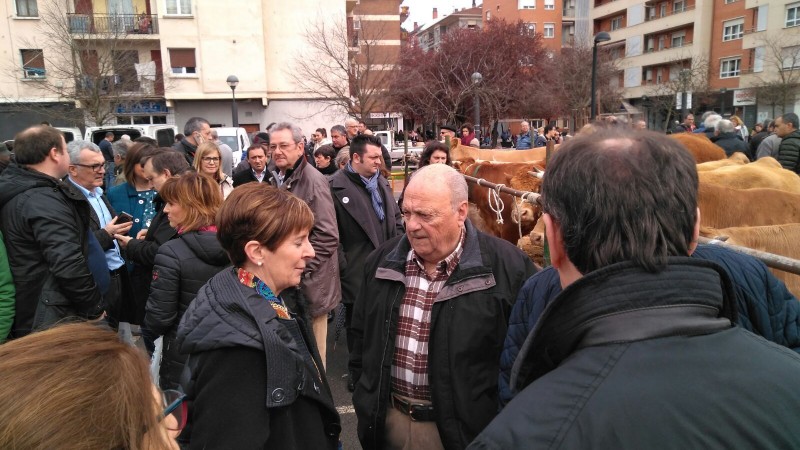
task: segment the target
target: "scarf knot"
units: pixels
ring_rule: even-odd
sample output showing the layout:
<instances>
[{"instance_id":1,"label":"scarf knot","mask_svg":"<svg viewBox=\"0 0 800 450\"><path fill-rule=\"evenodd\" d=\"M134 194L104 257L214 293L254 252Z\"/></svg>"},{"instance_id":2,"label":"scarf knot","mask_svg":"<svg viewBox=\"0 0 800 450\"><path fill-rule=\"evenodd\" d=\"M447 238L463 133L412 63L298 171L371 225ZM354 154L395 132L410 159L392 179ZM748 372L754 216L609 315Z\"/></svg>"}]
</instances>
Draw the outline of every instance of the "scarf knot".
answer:
<instances>
[{"instance_id":1,"label":"scarf knot","mask_svg":"<svg viewBox=\"0 0 800 450\"><path fill-rule=\"evenodd\" d=\"M381 197L378 183L380 176L380 172L378 172L370 178L359 175L366 188L370 195L373 208L380 222L385 221L385 213L383 207L383 201ZM345 169L352 173L356 173L349 162Z\"/></svg>"}]
</instances>

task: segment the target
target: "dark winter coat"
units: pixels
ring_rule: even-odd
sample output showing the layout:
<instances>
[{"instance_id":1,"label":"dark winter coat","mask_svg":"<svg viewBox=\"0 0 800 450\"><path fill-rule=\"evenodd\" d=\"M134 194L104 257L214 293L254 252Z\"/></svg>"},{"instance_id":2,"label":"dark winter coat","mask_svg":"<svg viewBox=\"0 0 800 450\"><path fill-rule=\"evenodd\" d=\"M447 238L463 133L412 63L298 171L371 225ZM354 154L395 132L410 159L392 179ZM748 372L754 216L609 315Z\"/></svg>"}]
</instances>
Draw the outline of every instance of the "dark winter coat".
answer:
<instances>
[{"instance_id":1,"label":"dark winter coat","mask_svg":"<svg viewBox=\"0 0 800 450\"><path fill-rule=\"evenodd\" d=\"M160 385L162 389L175 389L178 385L186 357L180 353L175 341L178 325L184 313L194 299L200 289L208 280L231 263L220 245L213 231L193 231L185 233L161 246L155 259L151 292L146 305L145 325L155 336L164 335L163 352L160 373Z\"/></svg>"},{"instance_id":2,"label":"dark winter coat","mask_svg":"<svg viewBox=\"0 0 800 450\"><path fill-rule=\"evenodd\" d=\"M190 143L184 138L179 142L175 143L172 147L172 149L177 151L184 155L185 158L189 164L190 167L193 167L193 163L195 155L197 148L197 146Z\"/></svg>"},{"instance_id":3,"label":"dark winter coat","mask_svg":"<svg viewBox=\"0 0 800 450\"><path fill-rule=\"evenodd\" d=\"M189 354L187 383L184 387L188 396L190 419L180 439L190 441L189 449L336 449L341 426L310 326L302 301L297 305L295 320L279 319L274 310L255 290L240 283L233 269L225 269L209 280L185 314L179 328L178 337L182 352Z\"/></svg>"},{"instance_id":4,"label":"dark winter coat","mask_svg":"<svg viewBox=\"0 0 800 450\"><path fill-rule=\"evenodd\" d=\"M384 204L385 218L383 223L379 222L371 202L371 197L359 175L341 169L331 177L330 183L339 232L340 250L344 254L341 258L340 275L343 303L352 304L360 292L363 279L364 262L369 254L386 241L404 233L401 215L388 182L385 178L381 177L379 183Z\"/></svg>"},{"instance_id":5,"label":"dark winter coat","mask_svg":"<svg viewBox=\"0 0 800 450\"><path fill-rule=\"evenodd\" d=\"M247 168L248 169L236 172L232 177L233 181L233 186L236 187L251 182L258 182L258 180L253 173L253 171L248 164ZM268 181L268 175L266 172L263 181Z\"/></svg>"},{"instance_id":6,"label":"dark winter coat","mask_svg":"<svg viewBox=\"0 0 800 450\"><path fill-rule=\"evenodd\" d=\"M438 430L445 450L462 449L497 415L497 380L500 352L507 327L507 319L520 287L535 269L528 257L520 250L506 241L481 233L466 221L466 237L460 261L446 283L432 309L429 349L429 379ZM407 255L411 248L407 237L403 235L386 242L368 257L365 266L365 284L355 304L351 329L356 341L350 355L350 368L355 384L353 402L358 420L358 435L364 449L382 448L387 407L391 408L391 363L394 353L399 311L405 292L405 268Z\"/></svg>"},{"instance_id":7,"label":"dark winter coat","mask_svg":"<svg viewBox=\"0 0 800 450\"><path fill-rule=\"evenodd\" d=\"M752 162L757 159L757 151L759 146L764 139L772 133L765 130L754 134L750 139L748 143L748 156Z\"/></svg>"},{"instance_id":8,"label":"dark winter coat","mask_svg":"<svg viewBox=\"0 0 800 450\"><path fill-rule=\"evenodd\" d=\"M511 376L512 389L522 390L469 447L473 449L548 448L556 449L579 448L799 448L800 393L790 381L800 377L800 355L732 325L736 312L731 285L723 269L711 262L685 258L671 258L666 269L653 275L629 263L614 264L586 275L566 288L547 308L523 347Z\"/></svg>"},{"instance_id":9,"label":"dark winter coat","mask_svg":"<svg viewBox=\"0 0 800 450\"><path fill-rule=\"evenodd\" d=\"M160 246L178 236L177 230L170 225L167 215L163 212L164 202L157 194L153 201L155 210L157 211L143 240L133 239L128 242L125 249L126 258L135 263L134 270L134 277L140 284L134 287L131 323L142 324L144 319L145 308L150 292L153 267L158 250Z\"/></svg>"},{"instance_id":10,"label":"dark winter coat","mask_svg":"<svg viewBox=\"0 0 800 450\"><path fill-rule=\"evenodd\" d=\"M20 337L28 334L34 329L43 328L70 317L94 318L100 315L103 309L102 297L87 264L90 207L82 193L68 184L37 171L12 164L0 176L0 219L12 275L16 286L16 314L11 336Z\"/></svg>"},{"instance_id":11,"label":"dark winter coat","mask_svg":"<svg viewBox=\"0 0 800 450\"><path fill-rule=\"evenodd\" d=\"M691 258L711 261L720 265L732 281L738 312L737 325L755 333L770 341L800 353L800 302L789 292L784 283L777 279L760 260L719 246L711 245L698 245ZM509 320L509 328L501 358L501 372L499 382L501 408L512 399L509 383L512 368L520 349L545 309L562 290L557 271L549 266L531 277L522 288Z\"/></svg>"},{"instance_id":12,"label":"dark winter coat","mask_svg":"<svg viewBox=\"0 0 800 450\"><path fill-rule=\"evenodd\" d=\"M779 146L777 159L781 164L784 169L791 170L800 175L800 130L796 130L788 135L783 137Z\"/></svg>"},{"instance_id":13,"label":"dark winter coat","mask_svg":"<svg viewBox=\"0 0 800 450\"><path fill-rule=\"evenodd\" d=\"M739 136L738 132L729 132L727 133L720 133L714 143L725 151L726 156L730 157L733 153L738 152L745 154L748 152L748 146Z\"/></svg>"},{"instance_id":14,"label":"dark winter coat","mask_svg":"<svg viewBox=\"0 0 800 450\"><path fill-rule=\"evenodd\" d=\"M287 175L281 187L306 202L314 214L314 223L309 235L309 240L315 252L314 258L307 262L301 281L303 294L309 302L309 312L313 318L325 315L339 305L341 298L341 290L339 278L339 260L338 253L339 239L335 213L328 178L306 162L304 158L300 158L293 169ZM267 168L268 172L265 178L274 186L278 185L276 176L277 168L271 163Z\"/></svg>"}]
</instances>

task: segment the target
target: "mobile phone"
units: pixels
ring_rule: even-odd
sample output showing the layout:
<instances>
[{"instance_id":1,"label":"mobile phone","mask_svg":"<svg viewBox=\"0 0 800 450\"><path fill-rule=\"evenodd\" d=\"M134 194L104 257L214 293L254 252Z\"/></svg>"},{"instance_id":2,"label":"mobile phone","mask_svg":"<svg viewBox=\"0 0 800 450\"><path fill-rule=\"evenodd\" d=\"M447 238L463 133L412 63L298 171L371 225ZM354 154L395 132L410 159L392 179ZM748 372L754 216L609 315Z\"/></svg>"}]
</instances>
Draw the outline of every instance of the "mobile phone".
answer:
<instances>
[{"instance_id":1,"label":"mobile phone","mask_svg":"<svg viewBox=\"0 0 800 450\"><path fill-rule=\"evenodd\" d=\"M132 215L129 214L123 211L118 214L117 222L115 223L120 224L122 224L127 223L132 221L133 219Z\"/></svg>"}]
</instances>

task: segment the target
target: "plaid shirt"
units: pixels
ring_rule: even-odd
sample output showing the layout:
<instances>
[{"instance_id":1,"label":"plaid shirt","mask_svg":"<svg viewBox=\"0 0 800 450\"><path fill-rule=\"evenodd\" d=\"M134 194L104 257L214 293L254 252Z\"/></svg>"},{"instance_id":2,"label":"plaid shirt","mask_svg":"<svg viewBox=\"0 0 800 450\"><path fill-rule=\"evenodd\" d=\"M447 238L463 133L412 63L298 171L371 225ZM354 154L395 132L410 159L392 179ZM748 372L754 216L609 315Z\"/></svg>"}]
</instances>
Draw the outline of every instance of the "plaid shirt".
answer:
<instances>
[{"instance_id":1,"label":"plaid shirt","mask_svg":"<svg viewBox=\"0 0 800 450\"><path fill-rule=\"evenodd\" d=\"M413 399L431 400L428 370L428 353L430 334L432 308L439 293L458 264L462 253L465 234L463 228L459 242L455 250L436 266L436 271L432 278L427 275L422 260L418 258L413 249L408 253L406 262L405 279L406 290L400 307L393 362L391 370L393 392Z\"/></svg>"}]
</instances>

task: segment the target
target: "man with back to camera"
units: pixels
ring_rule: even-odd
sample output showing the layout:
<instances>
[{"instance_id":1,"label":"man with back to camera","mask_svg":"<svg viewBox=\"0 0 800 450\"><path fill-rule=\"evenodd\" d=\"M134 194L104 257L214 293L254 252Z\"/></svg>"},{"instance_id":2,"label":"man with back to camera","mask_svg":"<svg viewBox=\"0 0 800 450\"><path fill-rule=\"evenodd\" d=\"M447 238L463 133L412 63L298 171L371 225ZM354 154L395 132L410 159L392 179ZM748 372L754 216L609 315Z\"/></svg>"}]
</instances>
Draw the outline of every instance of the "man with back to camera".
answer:
<instances>
[{"instance_id":1,"label":"man with back to camera","mask_svg":"<svg viewBox=\"0 0 800 450\"><path fill-rule=\"evenodd\" d=\"M45 328L65 319L94 319L100 317L104 308L102 296L88 263L90 238L102 254L95 238L89 232L90 207L83 195L62 180L69 172L70 160L62 133L50 126L33 126L17 134L14 141L16 163L9 166L0 176L0 223L16 290L16 312L11 337L22 337L38 329Z\"/></svg>"},{"instance_id":2,"label":"man with back to camera","mask_svg":"<svg viewBox=\"0 0 800 450\"><path fill-rule=\"evenodd\" d=\"M466 219L468 210L467 185L462 175L446 164L432 164L417 171L406 189L402 211L407 232L384 243L366 258L361 292L355 302L351 328L353 339L349 365L355 384L353 403L358 420L358 434L363 448L462 449L497 415L497 385L500 352L510 311L519 289L535 269L528 256L510 243L480 232Z\"/></svg>"},{"instance_id":3,"label":"man with back to camera","mask_svg":"<svg viewBox=\"0 0 800 450\"><path fill-rule=\"evenodd\" d=\"M659 134L615 127L577 136L560 148L550 163L543 180L541 202L552 261L564 290L545 310L520 352L511 375L512 390L520 391L469 448L797 448L800 444L800 394L790 381L800 376L800 355L733 325L737 315L733 287L724 269L712 262L687 257L696 248L701 217L697 204L698 179L694 159L678 142Z\"/></svg>"},{"instance_id":4,"label":"man with back to camera","mask_svg":"<svg viewBox=\"0 0 800 450\"><path fill-rule=\"evenodd\" d=\"M351 158L344 170L339 170L332 176L330 183L338 227L342 255L341 259L340 274L342 294L342 302L346 305L345 320L348 348L353 349L353 339L350 329L353 305L360 291L363 278L363 266L367 256L385 241L403 233L403 227L399 209L387 180L382 176L380 170L382 158L380 148L381 141L378 137L361 135L354 138L350 145ZM348 390L353 391L352 376L348 380Z\"/></svg>"},{"instance_id":5,"label":"man with back to camera","mask_svg":"<svg viewBox=\"0 0 800 450\"><path fill-rule=\"evenodd\" d=\"M102 153L106 165L105 170L105 174L104 185L106 190L111 188L113 185L115 173L114 169L115 161L112 145L114 137L114 133L109 131L105 135L104 139L100 141L98 145Z\"/></svg>"},{"instance_id":6,"label":"man with back to camera","mask_svg":"<svg viewBox=\"0 0 800 450\"><path fill-rule=\"evenodd\" d=\"M173 145L172 149L182 152L190 166L193 166L194 156L198 145L204 142L213 140L211 132L211 128L209 123L206 119L199 117L192 117L185 123L184 130L185 137L179 142Z\"/></svg>"}]
</instances>

